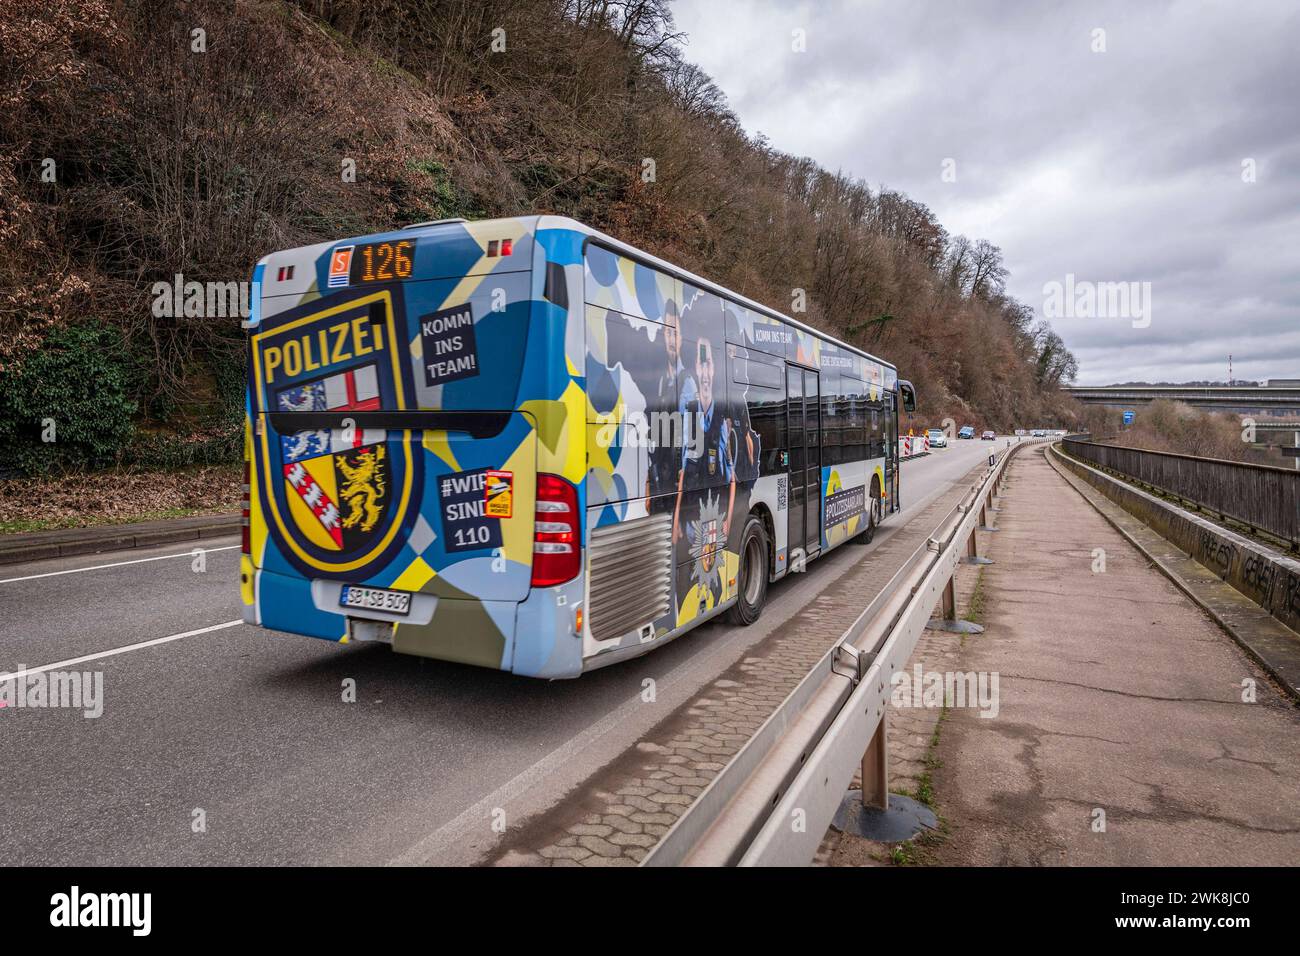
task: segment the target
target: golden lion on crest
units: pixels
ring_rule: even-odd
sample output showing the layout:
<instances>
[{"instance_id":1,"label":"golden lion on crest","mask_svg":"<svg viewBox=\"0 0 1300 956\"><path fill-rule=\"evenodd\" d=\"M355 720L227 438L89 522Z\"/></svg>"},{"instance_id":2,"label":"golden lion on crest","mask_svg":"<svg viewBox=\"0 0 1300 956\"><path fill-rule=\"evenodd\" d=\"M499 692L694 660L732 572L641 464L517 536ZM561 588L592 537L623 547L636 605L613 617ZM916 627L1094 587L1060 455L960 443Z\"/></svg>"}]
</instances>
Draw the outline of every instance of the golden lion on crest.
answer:
<instances>
[{"instance_id":1,"label":"golden lion on crest","mask_svg":"<svg viewBox=\"0 0 1300 956\"><path fill-rule=\"evenodd\" d=\"M340 496L350 509L342 523L343 528L352 528L360 524L361 530L369 532L375 525L381 516L380 502L385 494L386 488L381 468L385 455L385 446L381 444L363 450L353 458L354 464L350 464L346 456L336 458L338 467L347 480L341 489Z\"/></svg>"}]
</instances>

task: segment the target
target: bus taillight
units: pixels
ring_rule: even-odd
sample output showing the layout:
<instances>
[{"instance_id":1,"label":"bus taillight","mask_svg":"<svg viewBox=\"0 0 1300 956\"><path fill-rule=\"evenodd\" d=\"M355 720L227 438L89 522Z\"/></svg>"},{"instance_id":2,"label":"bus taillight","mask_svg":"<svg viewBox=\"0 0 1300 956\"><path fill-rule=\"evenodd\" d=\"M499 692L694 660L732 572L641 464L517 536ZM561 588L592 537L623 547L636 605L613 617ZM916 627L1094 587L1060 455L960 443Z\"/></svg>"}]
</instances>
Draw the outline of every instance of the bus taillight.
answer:
<instances>
[{"instance_id":1,"label":"bus taillight","mask_svg":"<svg viewBox=\"0 0 1300 956\"><path fill-rule=\"evenodd\" d=\"M569 581L577 575L580 567L580 549L578 529L578 514L576 490L570 483L558 476L542 473L537 476L532 586L548 587Z\"/></svg>"},{"instance_id":2,"label":"bus taillight","mask_svg":"<svg viewBox=\"0 0 1300 956\"><path fill-rule=\"evenodd\" d=\"M251 469L250 462L245 458L243 469L241 528L241 552L246 555L251 553L250 536L250 479Z\"/></svg>"}]
</instances>

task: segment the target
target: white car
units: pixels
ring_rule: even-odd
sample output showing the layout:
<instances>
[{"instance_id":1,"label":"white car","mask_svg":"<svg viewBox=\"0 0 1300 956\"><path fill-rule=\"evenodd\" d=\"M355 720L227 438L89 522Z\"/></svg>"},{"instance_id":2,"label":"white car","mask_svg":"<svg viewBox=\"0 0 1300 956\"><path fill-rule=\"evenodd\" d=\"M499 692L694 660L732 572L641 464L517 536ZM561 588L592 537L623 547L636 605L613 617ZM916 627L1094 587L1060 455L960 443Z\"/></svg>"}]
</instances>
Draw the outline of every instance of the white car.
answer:
<instances>
[{"instance_id":1,"label":"white car","mask_svg":"<svg viewBox=\"0 0 1300 956\"><path fill-rule=\"evenodd\" d=\"M946 436L942 429L930 429L927 432L931 448L948 446Z\"/></svg>"}]
</instances>

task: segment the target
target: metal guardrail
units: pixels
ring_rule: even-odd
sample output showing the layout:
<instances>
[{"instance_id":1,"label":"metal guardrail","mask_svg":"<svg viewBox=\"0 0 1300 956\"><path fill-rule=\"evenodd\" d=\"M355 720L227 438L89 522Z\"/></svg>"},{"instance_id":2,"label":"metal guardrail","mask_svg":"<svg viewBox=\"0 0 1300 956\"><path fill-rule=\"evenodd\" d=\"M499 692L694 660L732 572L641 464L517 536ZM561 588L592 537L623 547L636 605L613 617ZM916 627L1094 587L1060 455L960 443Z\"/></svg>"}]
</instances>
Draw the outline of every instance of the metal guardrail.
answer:
<instances>
[{"instance_id":1,"label":"metal guardrail","mask_svg":"<svg viewBox=\"0 0 1300 956\"><path fill-rule=\"evenodd\" d=\"M1123 447L1083 440L1071 435L1063 440L1066 451L1074 457L1163 491L1288 543L1293 548L1300 547L1300 471L1288 469Z\"/></svg>"},{"instance_id":2,"label":"metal guardrail","mask_svg":"<svg viewBox=\"0 0 1300 956\"><path fill-rule=\"evenodd\" d=\"M987 522L987 507L999 488L1008 460L1021 448L1039 441L1026 439L1005 450L926 541L907 560L881 592L721 772L644 860L646 866L707 865L804 865L812 860L847 792L856 768L863 768L863 800L884 809L888 800L885 715L895 671L904 669L935 607L942 604L945 618L956 617L953 573L964 555L974 555L975 530Z\"/></svg>"}]
</instances>

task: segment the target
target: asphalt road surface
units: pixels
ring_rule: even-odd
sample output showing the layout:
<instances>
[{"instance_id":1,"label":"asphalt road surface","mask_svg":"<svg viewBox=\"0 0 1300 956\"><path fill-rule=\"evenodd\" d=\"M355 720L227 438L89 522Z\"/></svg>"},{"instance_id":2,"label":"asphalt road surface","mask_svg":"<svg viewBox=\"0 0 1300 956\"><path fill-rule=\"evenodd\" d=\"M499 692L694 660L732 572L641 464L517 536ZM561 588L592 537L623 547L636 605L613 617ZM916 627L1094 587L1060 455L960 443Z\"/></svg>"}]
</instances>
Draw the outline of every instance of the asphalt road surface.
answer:
<instances>
[{"instance_id":1,"label":"asphalt road surface","mask_svg":"<svg viewBox=\"0 0 1300 956\"><path fill-rule=\"evenodd\" d=\"M640 738L650 727L806 603L849 561L868 559L874 548L841 548L771 590L763 618L749 629L711 623L644 657L568 681L544 682L497 672L392 654L385 645L343 646L239 623L238 538L209 541L200 570L190 549L173 546L42 561L0 568L0 676L31 668L103 672L102 714L94 718L66 709L0 708L0 767L4 768L4 798L0 802L0 859L8 864L93 865L469 863L477 859L493 809L507 806L514 819L545 808ZM880 529L879 542L1006 441L962 441L902 465L902 511ZM654 677L659 689L656 707L640 706L642 680ZM343 702L344 679L356 680L356 703Z\"/></svg>"}]
</instances>

